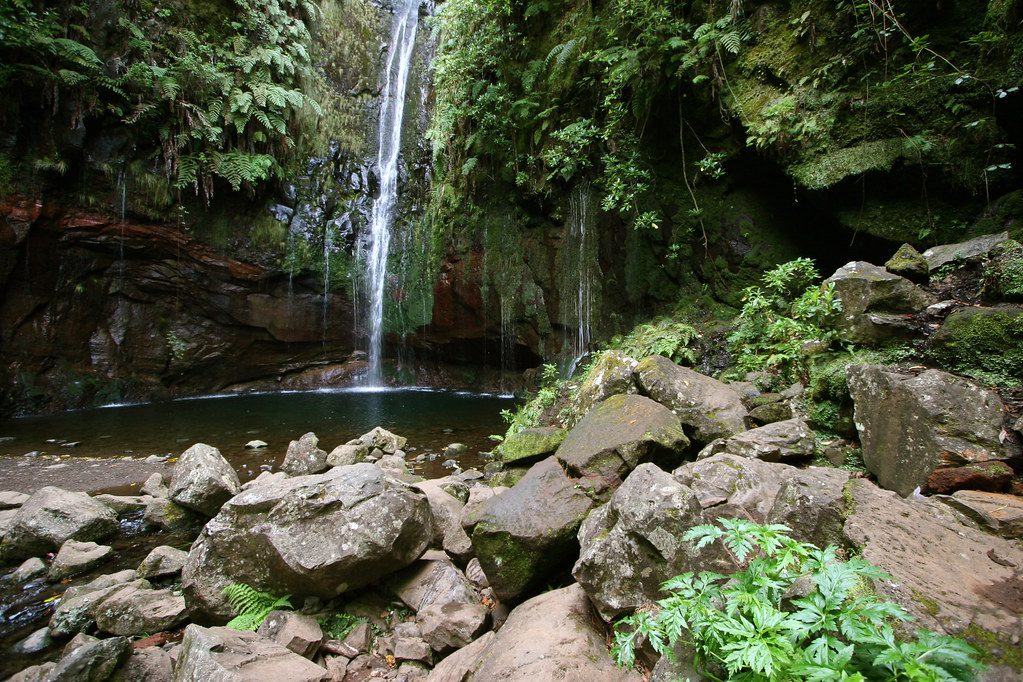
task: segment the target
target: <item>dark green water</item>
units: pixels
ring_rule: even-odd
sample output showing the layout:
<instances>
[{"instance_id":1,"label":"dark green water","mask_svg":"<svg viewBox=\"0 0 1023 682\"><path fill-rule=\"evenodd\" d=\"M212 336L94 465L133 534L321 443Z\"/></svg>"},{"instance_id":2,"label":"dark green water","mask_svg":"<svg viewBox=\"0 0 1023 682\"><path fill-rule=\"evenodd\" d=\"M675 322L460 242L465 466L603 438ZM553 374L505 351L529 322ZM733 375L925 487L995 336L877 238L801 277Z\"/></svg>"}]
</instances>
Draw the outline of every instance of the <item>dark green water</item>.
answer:
<instances>
[{"instance_id":1,"label":"dark green water","mask_svg":"<svg viewBox=\"0 0 1023 682\"><path fill-rule=\"evenodd\" d=\"M117 406L0 421L0 437L13 437L14 441L0 442L0 455L22 455L31 451L70 456L107 457L163 455L178 455L193 443L202 442L215 446L235 466L243 480L258 475L260 464L280 465L289 442L310 431L317 433L320 447L327 451L379 425L408 439L408 462L423 453L440 453L452 441L467 444L469 453L458 460L463 468L481 464L477 454L495 445L487 436L506 430L499 412L513 405L512 398L486 394L409 388L403 389L352 389L306 392L218 396L137 405ZM255 439L266 441L270 446L261 450L246 450L245 443ZM443 474L427 464L416 471L431 478ZM51 439L81 442L73 449L46 441ZM433 465L439 467L442 456Z\"/></svg>"}]
</instances>

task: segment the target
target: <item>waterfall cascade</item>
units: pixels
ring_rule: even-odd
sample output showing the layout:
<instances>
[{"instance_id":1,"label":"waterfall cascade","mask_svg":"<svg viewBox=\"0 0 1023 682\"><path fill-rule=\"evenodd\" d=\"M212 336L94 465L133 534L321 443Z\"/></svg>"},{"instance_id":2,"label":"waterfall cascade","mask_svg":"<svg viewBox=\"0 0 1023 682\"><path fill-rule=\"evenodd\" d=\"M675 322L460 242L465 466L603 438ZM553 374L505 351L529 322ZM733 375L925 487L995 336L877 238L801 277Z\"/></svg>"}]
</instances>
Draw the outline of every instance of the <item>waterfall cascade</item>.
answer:
<instances>
[{"instance_id":1,"label":"waterfall cascade","mask_svg":"<svg viewBox=\"0 0 1023 682\"><path fill-rule=\"evenodd\" d=\"M562 299L560 314L563 324L574 332L566 341L565 355L568 362L567 373L570 377L584 356L589 352L592 332L592 313L600 294L598 251L598 241L593 219L591 190L588 183L581 183L571 192L567 222L567 228L560 256L561 284Z\"/></svg>"},{"instance_id":2,"label":"waterfall cascade","mask_svg":"<svg viewBox=\"0 0 1023 682\"><path fill-rule=\"evenodd\" d=\"M370 224L368 257L366 263L366 278L369 302L368 316L369 328L367 386L378 386L382 384L381 365L385 290L387 277L387 265L391 235L397 204L399 160L406 94L412 56L418 27L420 0L400 0L396 7L384 70L384 85L381 95L378 134L377 170L379 178L379 193L373 205Z\"/></svg>"}]
</instances>

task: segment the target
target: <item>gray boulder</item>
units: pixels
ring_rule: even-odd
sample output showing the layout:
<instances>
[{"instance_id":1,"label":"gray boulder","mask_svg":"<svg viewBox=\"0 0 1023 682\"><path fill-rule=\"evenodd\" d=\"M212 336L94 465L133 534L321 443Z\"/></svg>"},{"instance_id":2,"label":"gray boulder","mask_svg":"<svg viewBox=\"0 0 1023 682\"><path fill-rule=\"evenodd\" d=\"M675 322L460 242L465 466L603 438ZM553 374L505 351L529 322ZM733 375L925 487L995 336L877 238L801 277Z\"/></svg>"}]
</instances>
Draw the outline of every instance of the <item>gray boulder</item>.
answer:
<instances>
[{"instance_id":1,"label":"gray boulder","mask_svg":"<svg viewBox=\"0 0 1023 682\"><path fill-rule=\"evenodd\" d=\"M173 629L186 621L188 614L184 599L181 595L170 590L153 590L147 581L138 580L113 587L94 599L90 610L99 630L116 635L129 636L139 636Z\"/></svg>"},{"instance_id":2,"label":"gray boulder","mask_svg":"<svg viewBox=\"0 0 1023 682\"><path fill-rule=\"evenodd\" d=\"M95 627L95 605L119 586L136 579L135 573L132 569L112 574L101 576L82 586L68 588L64 593L49 621L50 632L55 637L69 637Z\"/></svg>"},{"instance_id":3,"label":"gray boulder","mask_svg":"<svg viewBox=\"0 0 1023 682\"><path fill-rule=\"evenodd\" d=\"M907 330L901 318L903 314L920 312L937 301L932 296L905 278L887 271L883 268L866 262L854 261L843 266L824 282L825 286L833 283L836 297L842 302L842 312L835 324L844 339L856 343L873 344L902 334Z\"/></svg>"},{"instance_id":4,"label":"gray boulder","mask_svg":"<svg viewBox=\"0 0 1023 682\"><path fill-rule=\"evenodd\" d=\"M358 441L355 442L339 445L328 454L326 462L329 467L346 466L363 462L370 453L370 448L366 445Z\"/></svg>"},{"instance_id":5,"label":"gray boulder","mask_svg":"<svg viewBox=\"0 0 1023 682\"><path fill-rule=\"evenodd\" d=\"M972 490L958 490L949 497L942 497L943 501L977 522L983 527L1003 537L1018 539L1023 538L1023 497L991 492Z\"/></svg>"},{"instance_id":6,"label":"gray boulder","mask_svg":"<svg viewBox=\"0 0 1023 682\"><path fill-rule=\"evenodd\" d=\"M648 398L637 395L616 395L594 406L570 432L556 452L557 459L572 476L583 479L583 486L600 496L618 485L629 472L642 462L655 461L670 467L680 463L683 451L690 445L678 418L672 411Z\"/></svg>"},{"instance_id":7,"label":"gray boulder","mask_svg":"<svg viewBox=\"0 0 1023 682\"><path fill-rule=\"evenodd\" d=\"M236 473L217 448L198 442L183 453L174 467L169 489L169 499L179 505L209 517L216 515L222 505L229 499L240 491L240 482Z\"/></svg>"},{"instance_id":8,"label":"gray boulder","mask_svg":"<svg viewBox=\"0 0 1023 682\"><path fill-rule=\"evenodd\" d=\"M698 459L702 459L724 452L747 458L753 458L771 462L786 462L803 461L813 456L815 444L814 433L804 421L797 418L773 423L747 431L727 439L719 439L712 442L699 453Z\"/></svg>"},{"instance_id":9,"label":"gray boulder","mask_svg":"<svg viewBox=\"0 0 1023 682\"><path fill-rule=\"evenodd\" d=\"M681 484L693 490L702 508L715 516L750 518L759 522L765 521L770 513L775 499L785 480L797 470L793 467L722 453L709 458L682 465L671 474Z\"/></svg>"},{"instance_id":10,"label":"gray boulder","mask_svg":"<svg viewBox=\"0 0 1023 682\"><path fill-rule=\"evenodd\" d=\"M671 475L651 464L642 464L631 473L609 502L589 515L578 532L580 548L579 558L573 569L573 574L604 619L609 620L659 598L660 584L674 575L691 570L707 561L681 538L690 527L703 522L702 508L693 490L676 481Z\"/></svg>"},{"instance_id":11,"label":"gray boulder","mask_svg":"<svg viewBox=\"0 0 1023 682\"><path fill-rule=\"evenodd\" d=\"M567 682L583 682L599 680L603 682L638 682L644 678L638 671L628 671L617 668L611 658L606 645L606 627L595 615L584 591L578 584L544 593L525 602L514 609L506 622L487 646L474 652L476 661L465 674L463 680L478 682L503 682L515 680L561 680Z\"/></svg>"},{"instance_id":12,"label":"gray boulder","mask_svg":"<svg viewBox=\"0 0 1023 682\"><path fill-rule=\"evenodd\" d=\"M185 530L199 527L206 521L206 517L198 512L180 505L165 497L154 497L148 502L143 515L143 519L146 525L168 531L174 531Z\"/></svg>"},{"instance_id":13,"label":"gray boulder","mask_svg":"<svg viewBox=\"0 0 1023 682\"><path fill-rule=\"evenodd\" d=\"M998 247L1011 239L1007 232L1002 232L983 236L959 243L936 246L926 250L923 254L931 273L944 265L957 261L969 261L985 257Z\"/></svg>"},{"instance_id":14,"label":"gray boulder","mask_svg":"<svg viewBox=\"0 0 1023 682\"><path fill-rule=\"evenodd\" d=\"M234 615L221 592L231 582L240 582L278 594L331 598L348 590L369 584L415 560L428 545L432 536L432 519L427 495L384 474L376 465L364 463L332 469L320 475L297 477L252 488L231 499L205 527L192 547L181 579L192 612L224 621Z\"/></svg>"},{"instance_id":15,"label":"gray boulder","mask_svg":"<svg viewBox=\"0 0 1023 682\"><path fill-rule=\"evenodd\" d=\"M47 648L52 645L53 639L47 627L43 627L33 632L23 639L15 644L12 648L13 653L20 655L29 655L37 653Z\"/></svg>"},{"instance_id":16,"label":"gray boulder","mask_svg":"<svg viewBox=\"0 0 1023 682\"><path fill-rule=\"evenodd\" d=\"M48 577L50 581L57 582L67 577L83 573L108 560L113 554L112 547L89 542L81 542L74 540L68 540L62 544L49 569Z\"/></svg>"},{"instance_id":17,"label":"gray boulder","mask_svg":"<svg viewBox=\"0 0 1023 682\"><path fill-rule=\"evenodd\" d=\"M114 637L85 644L61 659L49 674L48 682L102 682L110 678L116 669L130 657L132 652L131 641L125 637Z\"/></svg>"},{"instance_id":18,"label":"gray boulder","mask_svg":"<svg viewBox=\"0 0 1023 682\"><path fill-rule=\"evenodd\" d=\"M580 385L572 405L569 427L573 425L587 413L595 405L614 395L625 394L634 394L638 392L634 371L638 364L636 360L617 350L608 350L600 354L585 381Z\"/></svg>"},{"instance_id":19,"label":"gray boulder","mask_svg":"<svg viewBox=\"0 0 1023 682\"><path fill-rule=\"evenodd\" d=\"M11 579L17 584L27 582L36 578L47 574L48 570L46 564L39 557L32 557L24 561L12 574Z\"/></svg>"},{"instance_id":20,"label":"gray boulder","mask_svg":"<svg viewBox=\"0 0 1023 682\"><path fill-rule=\"evenodd\" d=\"M324 638L324 634L317 620L311 616L290 611L273 611L268 615L257 631L259 635L275 642L295 653L308 659L314 658Z\"/></svg>"},{"instance_id":21,"label":"gray boulder","mask_svg":"<svg viewBox=\"0 0 1023 682\"><path fill-rule=\"evenodd\" d=\"M473 550L499 599L513 599L544 580L551 571L575 558L578 548L575 536L580 524L593 506L593 502L562 469L555 458L551 457L534 465L514 487L486 501L472 535Z\"/></svg>"},{"instance_id":22,"label":"gray boulder","mask_svg":"<svg viewBox=\"0 0 1023 682\"><path fill-rule=\"evenodd\" d=\"M174 671L173 682L195 682L212 681L237 682L263 680L287 680L291 682L318 682L331 680L327 670L288 649L253 632L241 632L221 627L205 628L191 623L186 629Z\"/></svg>"},{"instance_id":23,"label":"gray boulder","mask_svg":"<svg viewBox=\"0 0 1023 682\"><path fill-rule=\"evenodd\" d=\"M68 491L50 486L38 490L20 507L0 545L0 558L4 561L15 561L57 550L67 540L89 541L103 539L117 530L117 516L111 509L93 499L85 493Z\"/></svg>"},{"instance_id":24,"label":"gray boulder","mask_svg":"<svg viewBox=\"0 0 1023 682\"><path fill-rule=\"evenodd\" d=\"M567 430L555 427L537 427L523 430L508 436L497 449L501 460L507 464L523 464L532 462L553 454L565 439Z\"/></svg>"},{"instance_id":25,"label":"gray boulder","mask_svg":"<svg viewBox=\"0 0 1023 682\"><path fill-rule=\"evenodd\" d=\"M320 473L329 468L328 461L328 453L318 448L318 439L315 433L310 432L301 436L299 440L290 442L281 468L287 474L293 476L302 476Z\"/></svg>"},{"instance_id":26,"label":"gray boulder","mask_svg":"<svg viewBox=\"0 0 1023 682\"><path fill-rule=\"evenodd\" d=\"M180 574L188 557L188 552L165 545L154 548L140 564L136 570L138 577L144 579L161 578L173 576Z\"/></svg>"},{"instance_id":27,"label":"gray boulder","mask_svg":"<svg viewBox=\"0 0 1023 682\"><path fill-rule=\"evenodd\" d=\"M94 499L109 507L116 513L120 515L143 511L153 498L147 495L122 495L100 494L94 496Z\"/></svg>"},{"instance_id":28,"label":"gray boulder","mask_svg":"<svg viewBox=\"0 0 1023 682\"><path fill-rule=\"evenodd\" d=\"M375 427L375 428L359 437L359 441L371 450L377 448L386 454L394 454L400 450L404 450L407 443L407 438L395 434L381 427Z\"/></svg>"},{"instance_id":29,"label":"gray boulder","mask_svg":"<svg viewBox=\"0 0 1023 682\"><path fill-rule=\"evenodd\" d=\"M694 442L703 446L717 438L731 437L746 430L745 420L747 412L738 394L724 383L673 363L663 356L651 356L641 361L636 368L635 375L641 393L669 408L676 414Z\"/></svg>"},{"instance_id":30,"label":"gray boulder","mask_svg":"<svg viewBox=\"0 0 1023 682\"><path fill-rule=\"evenodd\" d=\"M23 505L28 500L30 496L25 493L14 491L0 491L0 510L15 509Z\"/></svg>"},{"instance_id":31,"label":"gray boulder","mask_svg":"<svg viewBox=\"0 0 1023 682\"><path fill-rule=\"evenodd\" d=\"M416 623L421 635L434 651L443 652L467 646L482 630L486 624L488 609L482 605L479 593L460 570L447 560L421 560L399 573L390 584L391 590L410 608L416 612Z\"/></svg>"},{"instance_id":32,"label":"gray boulder","mask_svg":"<svg viewBox=\"0 0 1023 682\"><path fill-rule=\"evenodd\" d=\"M144 495L148 495L156 498L167 497L170 491L164 481L162 474L158 473L154 473L146 479L139 491Z\"/></svg>"},{"instance_id":33,"label":"gray boulder","mask_svg":"<svg viewBox=\"0 0 1023 682\"><path fill-rule=\"evenodd\" d=\"M9 677L6 682L50 682L52 671L56 666L56 662L48 662L42 664L31 666Z\"/></svg>"},{"instance_id":34,"label":"gray boulder","mask_svg":"<svg viewBox=\"0 0 1023 682\"><path fill-rule=\"evenodd\" d=\"M925 484L934 469L999 459L1005 456L999 439L1004 407L997 395L965 379L937 370L929 370L915 376L901 374L879 365L854 365L847 369L848 386L855 403L854 418L862 446L864 463L882 486L906 496Z\"/></svg>"},{"instance_id":35,"label":"gray boulder","mask_svg":"<svg viewBox=\"0 0 1023 682\"><path fill-rule=\"evenodd\" d=\"M428 499L432 516L433 542L450 555L460 559L467 558L472 550L471 540L461 524L461 515L465 504L444 489L446 479L424 481L414 484L416 488L424 492Z\"/></svg>"}]
</instances>

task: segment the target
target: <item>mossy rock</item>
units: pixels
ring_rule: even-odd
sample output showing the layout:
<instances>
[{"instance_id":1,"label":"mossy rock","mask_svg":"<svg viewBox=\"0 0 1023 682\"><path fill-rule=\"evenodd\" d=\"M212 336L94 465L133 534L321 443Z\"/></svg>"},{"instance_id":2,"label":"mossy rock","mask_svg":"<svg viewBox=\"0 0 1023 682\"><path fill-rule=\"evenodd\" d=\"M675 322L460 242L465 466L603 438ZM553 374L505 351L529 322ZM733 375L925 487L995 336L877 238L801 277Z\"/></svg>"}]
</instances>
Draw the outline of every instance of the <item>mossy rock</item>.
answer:
<instances>
[{"instance_id":1,"label":"mossy rock","mask_svg":"<svg viewBox=\"0 0 1023 682\"><path fill-rule=\"evenodd\" d=\"M525 429L507 437L498 449L502 461L506 463L523 463L536 460L553 453L564 440L567 434L565 429L554 427L541 427L539 428Z\"/></svg>"},{"instance_id":2,"label":"mossy rock","mask_svg":"<svg viewBox=\"0 0 1023 682\"><path fill-rule=\"evenodd\" d=\"M986 299L996 301L1023 301L1023 245L1013 239L1002 245L984 269L983 278L983 294Z\"/></svg>"},{"instance_id":3,"label":"mossy rock","mask_svg":"<svg viewBox=\"0 0 1023 682\"><path fill-rule=\"evenodd\" d=\"M904 243L892 257L884 264L887 271L918 282L927 280L929 273L928 263L921 253L908 243Z\"/></svg>"},{"instance_id":4,"label":"mossy rock","mask_svg":"<svg viewBox=\"0 0 1023 682\"><path fill-rule=\"evenodd\" d=\"M986 308L966 308L958 310L948 317L932 341L930 352L931 359L946 370L975 378L983 382L1003 386L1020 386L1023 382L1023 307L1008 305Z\"/></svg>"}]
</instances>

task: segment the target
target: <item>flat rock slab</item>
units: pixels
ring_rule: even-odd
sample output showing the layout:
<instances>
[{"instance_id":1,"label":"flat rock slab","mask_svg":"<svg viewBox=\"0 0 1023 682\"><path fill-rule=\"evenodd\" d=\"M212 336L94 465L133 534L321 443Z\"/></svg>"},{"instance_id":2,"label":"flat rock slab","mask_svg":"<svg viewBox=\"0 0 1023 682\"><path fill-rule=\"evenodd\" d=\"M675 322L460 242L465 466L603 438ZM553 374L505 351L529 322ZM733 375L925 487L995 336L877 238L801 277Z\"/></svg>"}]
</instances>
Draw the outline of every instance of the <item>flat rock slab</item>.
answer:
<instances>
[{"instance_id":1,"label":"flat rock slab","mask_svg":"<svg viewBox=\"0 0 1023 682\"><path fill-rule=\"evenodd\" d=\"M324 682L331 679L327 670L280 645L253 632L241 632L221 627L205 628L192 624L186 628L174 672L173 682L210 682L214 680L228 682L239 682L267 680L287 680L291 682Z\"/></svg>"},{"instance_id":2,"label":"flat rock slab","mask_svg":"<svg viewBox=\"0 0 1023 682\"><path fill-rule=\"evenodd\" d=\"M652 356L640 361L635 370L635 377L641 393L672 410L680 419L692 440L699 444L704 445L718 438L727 438L746 430L745 420L747 413L739 395L726 384L687 368L681 367L661 356Z\"/></svg>"},{"instance_id":3,"label":"flat rock slab","mask_svg":"<svg viewBox=\"0 0 1023 682\"><path fill-rule=\"evenodd\" d=\"M895 600L916 617L915 626L958 635L972 625L1010 641L1021 636L1021 616L1023 612L1023 549L1007 540L964 525L942 503L931 500L905 500L862 479L853 479L846 488L853 509L844 526L845 538L861 551L863 557L892 576L892 581L876 581L875 586L880 593Z\"/></svg>"},{"instance_id":4,"label":"flat rock slab","mask_svg":"<svg viewBox=\"0 0 1023 682\"><path fill-rule=\"evenodd\" d=\"M700 452L699 458L703 459L724 452L742 457L758 459L770 462L796 462L806 460L813 456L815 444L814 433L802 419L787 419L749 430L726 439L715 440Z\"/></svg>"},{"instance_id":5,"label":"flat rock slab","mask_svg":"<svg viewBox=\"0 0 1023 682\"><path fill-rule=\"evenodd\" d=\"M615 395L594 406L568 434L556 453L557 459L572 476L584 479L584 485L598 495L617 487L628 473L642 462L655 461L672 468L682 460L682 453L690 445L679 419L671 410L649 398L638 395Z\"/></svg>"},{"instance_id":6,"label":"flat rock slab","mask_svg":"<svg viewBox=\"0 0 1023 682\"><path fill-rule=\"evenodd\" d=\"M942 500L1001 536L1009 538L1023 538L1023 498L1013 495L973 490L959 490L949 497Z\"/></svg>"},{"instance_id":7,"label":"flat rock slab","mask_svg":"<svg viewBox=\"0 0 1023 682\"><path fill-rule=\"evenodd\" d=\"M1010 237L1007 232L1002 232L983 236L963 242L936 246L926 250L923 255L931 272L949 263L960 260L969 260L983 257L989 254L997 247L1008 241Z\"/></svg>"},{"instance_id":8,"label":"flat rock slab","mask_svg":"<svg viewBox=\"0 0 1023 682\"><path fill-rule=\"evenodd\" d=\"M29 495L25 493L14 491L0 491L0 510L17 508L21 506L29 499Z\"/></svg>"},{"instance_id":9,"label":"flat rock slab","mask_svg":"<svg viewBox=\"0 0 1023 682\"><path fill-rule=\"evenodd\" d=\"M555 458L551 457L534 465L515 486L485 502L483 511L472 535L473 548L496 594L502 599L513 599L544 580L550 571L573 560L578 549L575 536L580 524L593 506L593 502L562 469Z\"/></svg>"},{"instance_id":10,"label":"flat rock slab","mask_svg":"<svg viewBox=\"0 0 1023 682\"><path fill-rule=\"evenodd\" d=\"M181 573L188 556L188 552L168 546L160 546L153 549L141 563L136 570L138 577L146 579L170 577Z\"/></svg>"},{"instance_id":11,"label":"flat rock slab","mask_svg":"<svg viewBox=\"0 0 1023 682\"><path fill-rule=\"evenodd\" d=\"M476 652L477 663L464 679L476 682L502 682L516 680L557 680L561 682L639 682L644 678L639 672L619 669L611 659L606 643L605 625L594 613L585 592L578 584L544 593L525 602L514 609L506 622L486 647Z\"/></svg>"}]
</instances>

